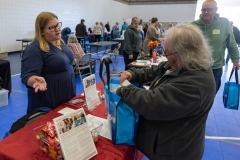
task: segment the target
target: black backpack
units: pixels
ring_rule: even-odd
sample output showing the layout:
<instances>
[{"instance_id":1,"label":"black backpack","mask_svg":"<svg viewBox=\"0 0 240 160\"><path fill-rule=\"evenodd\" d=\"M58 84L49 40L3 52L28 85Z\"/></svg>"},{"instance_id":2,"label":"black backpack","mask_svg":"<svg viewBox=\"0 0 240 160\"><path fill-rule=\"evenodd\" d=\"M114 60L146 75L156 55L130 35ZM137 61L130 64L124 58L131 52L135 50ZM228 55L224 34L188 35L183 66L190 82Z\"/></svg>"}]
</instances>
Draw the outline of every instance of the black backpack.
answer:
<instances>
[{"instance_id":1,"label":"black backpack","mask_svg":"<svg viewBox=\"0 0 240 160\"><path fill-rule=\"evenodd\" d=\"M11 129L7 132L5 133L4 138L5 138L10 135L27 125L32 122L36 120L50 111L51 111L51 109L46 107L40 107L42 108L37 108L37 109L27 114L20 118L15 122L12 124Z\"/></svg>"}]
</instances>

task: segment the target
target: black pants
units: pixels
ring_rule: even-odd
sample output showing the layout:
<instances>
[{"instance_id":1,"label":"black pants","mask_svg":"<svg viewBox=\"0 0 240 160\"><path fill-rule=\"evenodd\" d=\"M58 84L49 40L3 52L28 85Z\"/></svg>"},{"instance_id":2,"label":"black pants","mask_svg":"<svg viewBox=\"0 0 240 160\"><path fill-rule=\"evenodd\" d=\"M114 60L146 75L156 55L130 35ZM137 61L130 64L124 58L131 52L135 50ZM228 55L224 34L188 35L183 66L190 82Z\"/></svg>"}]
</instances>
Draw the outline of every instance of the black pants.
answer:
<instances>
[{"instance_id":1,"label":"black pants","mask_svg":"<svg viewBox=\"0 0 240 160\"><path fill-rule=\"evenodd\" d=\"M100 39L101 35L95 35L95 42L100 42Z\"/></svg>"},{"instance_id":2,"label":"black pants","mask_svg":"<svg viewBox=\"0 0 240 160\"><path fill-rule=\"evenodd\" d=\"M133 59L129 59L129 54L128 54L124 51L123 50L123 54L125 66L125 70L128 70L130 67L127 65L137 60L137 58L139 54L139 52L133 52Z\"/></svg>"}]
</instances>

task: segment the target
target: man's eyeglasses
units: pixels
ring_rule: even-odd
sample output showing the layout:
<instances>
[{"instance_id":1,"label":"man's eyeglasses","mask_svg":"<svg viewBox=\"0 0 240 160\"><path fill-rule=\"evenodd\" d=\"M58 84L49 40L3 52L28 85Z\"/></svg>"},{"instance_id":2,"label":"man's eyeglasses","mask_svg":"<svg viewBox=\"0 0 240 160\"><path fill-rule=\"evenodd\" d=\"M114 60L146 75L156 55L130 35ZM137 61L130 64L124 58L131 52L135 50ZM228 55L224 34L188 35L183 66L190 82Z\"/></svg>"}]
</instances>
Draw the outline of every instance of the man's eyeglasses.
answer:
<instances>
[{"instance_id":1,"label":"man's eyeglasses","mask_svg":"<svg viewBox=\"0 0 240 160\"><path fill-rule=\"evenodd\" d=\"M167 57L178 53L179 52L167 53L164 49L164 56L166 56Z\"/></svg>"},{"instance_id":2,"label":"man's eyeglasses","mask_svg":"<svg viewBox=\"0 0 240 160\"><path fill-rule=\"evenodd\" d=\"M48 27L47 29L48 29L52 32L54 32L57 28L61 28L62 26L62 22L58 22L56 25Z\"/></svg>"},{"instance_id":3,"label":"man's eyeglasses","mask_svg":"<svg viewBox=\"0 0 240 160\"><path fill-rule=\"evenodd\" d=\"M215 7L211 8L202 8L201 11L203 12L207 12L205 11L210 12L211 12L215 9L217 8Z\"/></svg>"}]
</instances>

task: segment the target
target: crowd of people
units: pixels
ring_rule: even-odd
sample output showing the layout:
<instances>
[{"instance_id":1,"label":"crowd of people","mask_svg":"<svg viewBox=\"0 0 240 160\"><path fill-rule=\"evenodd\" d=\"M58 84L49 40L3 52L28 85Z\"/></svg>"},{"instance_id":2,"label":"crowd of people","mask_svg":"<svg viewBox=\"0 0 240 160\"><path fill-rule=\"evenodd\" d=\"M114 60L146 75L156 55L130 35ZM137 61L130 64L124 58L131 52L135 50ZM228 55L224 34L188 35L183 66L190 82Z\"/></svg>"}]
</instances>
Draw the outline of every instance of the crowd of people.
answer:
<instances>
[{"instance_id":1,"label":"crowd of people","mask_svg":"<svg viewBox=\"0 0 240 160\"><path fill-rule=\"evenodd\" d=\"M234 68L239 69L239 53L237 45L239 42L234 34L235 30L230 24L228 19L220 16L217 12L217 4L215 0L205 0L202 5L202 12L199 19L190 23L185 23L174 25L170 24L167 32L163 35L165 31L162 27L162 24L158 22L158 18L152 17L150 25L145 24L142 30L140 26L140 19L137 17L133 17L129 26L125 24L120 28L118 22L112 27L112 34L114 38L119 37L121 32L124 32L124 39L123 54L125 65L125 71L121 74L120 83L126 80L136 81L141 84L148 82L152 83L147 91L131 85L120 87L112 92L120 96L132 109L140 115L136 143L136 147L150 159L193 159L200 160L203 154L204 148L206 121L214 100L215 95L218 91L221 84L222 68L225 64L224 56L226 47ZM22 81L28 87L28 113L37 108L45 106L53 109L72 98L76 95L76 91L75 76L72 65L76 63L81 56L85 54L81 47L77 41L77 37L84 37L91 33L95 35L95 40L99 42L104 33L110 33L110 26L108 21L104 26L102 22L97 22L93 29L89 28L87 33L84 18L76 27L76 35L70 35L67 46L61 38L61 28L62 24L56 15L50 12L42 12L37 17L35 23L35 39L24 51L22 59L21 77ZM164 41L163 48L167 61L155 66L140 69L134 67L128 68L128 64L136 60L139 55L143 56L149 53L149 49L148 44L150 40L159 42ZM143 42L143 34L145 38Z\"/></svg>"}]
</instances>

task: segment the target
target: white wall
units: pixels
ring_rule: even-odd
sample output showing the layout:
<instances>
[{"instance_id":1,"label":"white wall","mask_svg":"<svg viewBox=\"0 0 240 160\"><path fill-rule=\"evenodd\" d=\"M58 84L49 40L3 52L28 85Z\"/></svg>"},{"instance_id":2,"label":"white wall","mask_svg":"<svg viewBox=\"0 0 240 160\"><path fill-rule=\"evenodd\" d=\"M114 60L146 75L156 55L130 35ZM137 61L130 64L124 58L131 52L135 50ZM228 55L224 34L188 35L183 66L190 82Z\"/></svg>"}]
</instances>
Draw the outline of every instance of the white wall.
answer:
<instances>
[{"instance_id":1,"label":"white wall","mask_svg":"<svg viewBox=\"0 0 240 160\"><path fill-rule=\"evenodd\" d=\"M117 2L113 0L44 0L0 0L0 47L2 51L8 51L8 52L21 50L21 42L17 42L16 39L27 38L34 38L34 26L35 20L38 14L43 11L49 11L55 13L59 17L59 21L63 22L63 27L70 27L73 33L75 32L75 28L82 18L86 19L85 20L85 24L87 27L93 27L96 21L105 23L109 20L111 28L117 21L122 26L123 21L133 17L133 15L136 15L144 21L148 21L152 16L157 16L160 22L183 22L190 21L194 20L196 5L192 4L174 5L128 5Z\"/></svg>"},{"instance_id":2,"label":"white wall","mask_svg":"<svg viewBox=\"0 0 240 160\"><path fill-rule=\"evenodd\" d=\"M21 50L21 42L17 42L16 39L27 38L34 38L34 28L35 20L38 14L43 11L49 11L55 13L63 24L63 28L66 27L70 27L73 33L75 32L75 28L78 23L80 23L80 19L84 18L86 27L93 27L96 21L105 23L109 20L111 28L117 21L121 24L124 18L124 17L128 17L129 6L112 0L48 0L0 0L0 45L1 51L8 51L8 52Z\"/></svg>"},{"instance_id":3,"label":"white wall","mask_svg":"<svg viewBox=\"0 0 240 160\"><path fill-rule=\"evenodd\" d=\"M152 17L157 17L159 22L190 22L194 20L195 16L196 4L168 4L164 5L131 5L130 8L129 12L129 16L131 16L135 15L141 19L143 19L144 22L148 22Z\"/></svg>"}]
</instances>

